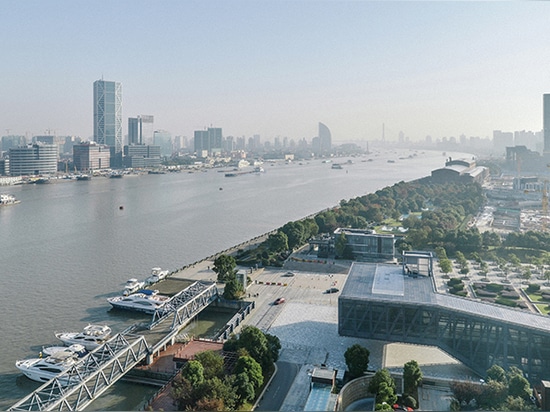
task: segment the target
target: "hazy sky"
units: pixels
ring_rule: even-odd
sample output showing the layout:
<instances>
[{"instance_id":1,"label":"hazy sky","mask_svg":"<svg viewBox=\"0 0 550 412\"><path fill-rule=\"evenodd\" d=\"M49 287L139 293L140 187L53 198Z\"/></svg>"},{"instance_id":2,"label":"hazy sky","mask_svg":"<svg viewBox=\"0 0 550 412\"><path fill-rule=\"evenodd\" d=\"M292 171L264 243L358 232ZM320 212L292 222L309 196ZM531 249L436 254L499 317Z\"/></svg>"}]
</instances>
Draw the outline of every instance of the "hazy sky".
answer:
<instances>
[{"instance_id":1,"label":"hazy sky","mask_svg":"<svg viewBox=\"0 0 550 412\"><path fill-rule=\"evenodd\" d=\"M48 129L60 135L77 135L87 139L93 132L93 82L101 78L123 83L123 130L127 134L127 118L142 114L155 115L155 128L190 137L195 130L209 126L222 127L224 135L245 136L260 134L265 141L275 136L310 139L317 134L318 121L327 124L335 141L380 139L384 122L387 140L396 140L400 130L412 140L448 136L492 136L492 130L542 130L542 94L550 91L550 2L346 1L237 1L200 1L0 0L0 134L43 134Z\"/></svg>"}]
</instances>

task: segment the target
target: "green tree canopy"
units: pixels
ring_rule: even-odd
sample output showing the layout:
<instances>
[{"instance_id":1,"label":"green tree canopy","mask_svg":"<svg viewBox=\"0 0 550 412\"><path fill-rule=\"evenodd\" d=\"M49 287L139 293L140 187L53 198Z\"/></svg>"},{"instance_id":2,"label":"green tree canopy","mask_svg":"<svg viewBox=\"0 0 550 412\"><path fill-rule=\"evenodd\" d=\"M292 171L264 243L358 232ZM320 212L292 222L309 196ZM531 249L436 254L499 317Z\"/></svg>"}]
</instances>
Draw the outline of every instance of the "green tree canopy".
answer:
<instances>
[{"instance_id":1,"label":"green tree canopy","mask_svg":"<svg viewBox=\"0 0 550 412\"><path fill-rule=\"evenodd\" d=\"M255 388L253 389L258 389L263 383L263 377L262 368L259 363L250 356L241 356L238 360L235 367L234 373L237 375L242 374L246 374L249 380Z\"/></svg>"},{"instance_id":2,"label":"green tree canopy","mask_svg":"<svg viewBox=\"0 0 550 412\"><path fill-rule=\"evenodd\" d=\"M202 384L204 381L204 367L199 361L195 360L190 360L192 361L187 362L182 369L182 376L189 381L190 384L195 388Z\"/></svg>"},{"instance_id":3,"label":"green tree canopy","mask_svg":"<svg viewBox=\"0 0 550 412\"><path fill-rule=\"evenodd\" d=\"M412 396L418 400L417 390L420 383L422 381L423 375L418 364L416 360L411 360L404 365L403 377L404 387L404 393Z\"/></svg>"},{"instance_id":4,"label":"green tree canopy","mask_svg":"<svg viewBox=\"0 0 550 412\"><path fill-rule=\"evenodd\" d=\"M234 257L229 255L222 254L215 259L213 269L217 274L217 278L218 282L225 282L232 279L236 274L236 262Z\"/></svg>"},{"instance_id":5,"label":"green tree canopy","mask_svg":"<svg viewBox=\"0 0 550 412\"><path fill-rule=\"evenodd\" d=\"M354 344L345 351L344 356L347 367L352 379L358 377L362 376L367 369L368 368L370 352L368 349L358 344Z\"/></svg>"},{"instance_id":6,"label":"green tree canopy","mask_svg":"<svg viewBox=\"0 0 550 412\"><path fill-rule=\"evenodd\" d=\"M222 378L224 375L224 360L222 356L217 352L210 350L202 352L195 355L195 360L201 363L204 369L203 371L204 379L208 380L214 377Z\"/></svg>"},{"instance_id":7,"label":"green tree canopy","mask_svg":"<svg viewBox=\"0 0 550 412\"><path fill-rule=\"evenodd\" d=\"M269 248L273 253L277 253L289 250L289 248L287 235L283 232L279 230L274 234L270 234L267 240L267 244Z\"/></svg>"}]
</instances>

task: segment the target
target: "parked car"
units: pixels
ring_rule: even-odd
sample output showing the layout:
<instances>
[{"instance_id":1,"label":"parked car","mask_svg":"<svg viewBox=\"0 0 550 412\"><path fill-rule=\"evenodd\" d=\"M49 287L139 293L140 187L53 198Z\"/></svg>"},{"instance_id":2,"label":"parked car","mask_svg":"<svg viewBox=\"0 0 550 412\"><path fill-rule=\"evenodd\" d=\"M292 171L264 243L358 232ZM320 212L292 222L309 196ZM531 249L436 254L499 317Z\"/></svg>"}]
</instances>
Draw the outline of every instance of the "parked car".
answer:
<instances>
[{"instance_id":1,"label":"parked car","mask_svg":"<svg viewBox=\"0 0 550 412\"><path fill-rule=\"evenodd\" d=\"M278 298L274 301L274 305L278 305L283 303L285 302L285 298L281 297L279 298Z\"/></svg>"},{"instance_id":2,"label":"parked car","mask_svg":"<svg viewBox=\"0 0 550 412\"><path fill-rule=\"evenodd\" d=\"M339 289L335 287L332 287L328 289L325 292L325 293L330 294L339 292Z\"/></svg>"}]
</instances>

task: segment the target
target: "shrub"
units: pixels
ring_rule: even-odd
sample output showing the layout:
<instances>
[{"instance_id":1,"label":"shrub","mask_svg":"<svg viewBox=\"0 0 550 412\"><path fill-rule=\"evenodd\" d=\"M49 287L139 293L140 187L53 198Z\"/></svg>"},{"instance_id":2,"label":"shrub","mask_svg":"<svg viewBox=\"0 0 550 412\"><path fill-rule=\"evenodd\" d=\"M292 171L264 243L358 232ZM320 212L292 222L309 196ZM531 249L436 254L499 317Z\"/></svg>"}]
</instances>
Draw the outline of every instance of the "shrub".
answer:
<instances>
[{"instance_id":1,"label":"shrub","mask_svg":"<svg viewBox=\"0 0 550 412\"><path fill-rule=\"evenodd\" d=\"M458 278L451 278L447 283L448 286L452 287L453 285L462 283L462 280Z\"/></svg>"},{"instance_id":2,"label":"shrub","mask_svg":"<svg viewBox=\"0 0 550 412\"><path fill-rule=\"evenodd\" d=\"M527 288L527 293L535 293L540 291L540 287L542 287L538 284L530 284Z\"/></svg>"},{"instance_id":3,"label":"shrub","mask_svg":"<svg viewBox=\"0 0 550 412\"><path fill-rule=\"evenodd\" d=\"M504 288L504 286L499 284L491 283L486 285L486 290L497 293L501 292Z\"/></svg>"}]
</instances>

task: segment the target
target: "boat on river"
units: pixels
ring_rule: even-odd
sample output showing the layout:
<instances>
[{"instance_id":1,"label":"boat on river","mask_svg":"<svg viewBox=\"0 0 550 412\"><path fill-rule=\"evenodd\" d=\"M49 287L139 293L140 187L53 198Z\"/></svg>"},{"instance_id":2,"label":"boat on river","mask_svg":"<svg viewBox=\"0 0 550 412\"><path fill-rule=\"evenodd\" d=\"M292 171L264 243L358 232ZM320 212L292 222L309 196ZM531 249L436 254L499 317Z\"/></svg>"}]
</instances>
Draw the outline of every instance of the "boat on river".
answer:
<instances>
[{"instance_id":1,"label":"boat on river","mask_svg":"<svg viewBox=\"0 0 550 412\"><path fill-rule=\"evenodd\" d=\"M88 350L92 350L101 345L109 339L111 334L111 328L106 325L99 325L89 324L80 332L62 332L54 334L56 337L67 345L80 344L84 346Z\"/></svg>"},{"instance_id":2,"label":"boat on river","mask_svg":"<svg viewBox=\"0 0 550 412\"><path fill-rule=\"evenodd\" d=\"M151 285L160 281L164 279L168 276L169 272L168 270L163 270L159 267L155 267L151 269L151 274L146 280L147 285Z\"/></svg>"},{"instance_id":3,"label":"boat on river","mask_svg":"<svg viewBox=\"0 0 550 412\"><path fill-rule=\"evenodd\" d=\"M60 353L65 353L74 355L79 358L85 356L88 352L84 345L80 344L74 344L69 346L55 346L43 347L41 353L41 357L50 356L54 356Z\"/></svg>"},{"instance_id":4,"label":"boat on river","mask_svg":"<svg viewBox=\"0 0 550 412\"><path fill-rule=\"evenodd\" d=\"M27 377L32 380L39 382L47 382L61 373L67 371L79 362L79 358L73 354L65 352L59 352L44 358L35 358L20 360L16 361L15 366ZM72 381L76 382L80 381L80 376L77 374L66 374L60 379L63 384L67 384Z\"/></svg>"},{"instance_id":5,"label":"boat on river","mask_svg":"<svg viewBox=\"0 0 550 412\"><path fill-rule=\"evenodd\" d=\"M107 301L111 304L113 308L141 312L149 314L153 314L164 307L166 303L170 301L170 296L159 295L157 291L143 289L136 293L126 296L119 296L108 298Z\"/></svg>"},{"instance_id":6,"label":"boat on river","mask_svg":"<svg viewBox=\"0 0 550 412\"><path fill-rule=\"evenodd\" d=\"M13 195L7 194L0 194L0 206L4 206L16 204L20 203L20 200L17 200Z\"/></svg>"},{"instance_id":7,"label":"boat on river","mask_svg":"<svg viewBox=\"0 0 550 412\"><path fill-rule=\"evenodd\" d=\"M123 295L126 296L136 292L145 286L145 282L141 281L139 281L135 278L131 278L129 279L128 279L124 286Z\"/></svg>"}]
</instances>

